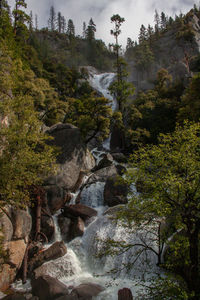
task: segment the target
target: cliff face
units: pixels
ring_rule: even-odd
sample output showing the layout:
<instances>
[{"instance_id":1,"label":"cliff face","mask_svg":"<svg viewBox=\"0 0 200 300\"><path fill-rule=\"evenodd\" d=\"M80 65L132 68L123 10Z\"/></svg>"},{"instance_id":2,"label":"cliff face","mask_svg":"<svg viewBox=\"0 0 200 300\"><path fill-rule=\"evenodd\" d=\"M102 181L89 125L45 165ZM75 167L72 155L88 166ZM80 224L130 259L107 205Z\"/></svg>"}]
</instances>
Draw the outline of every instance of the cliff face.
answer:
<instances>
[{"instance_id":1,"label":"cliff face","mask_svg":"<svg viewBox=\"0 0 200 300\"><path fill-rule=\"evenodd\" d=\"M153 62L148 65L148 68L144 68L143 70L139 70L136 65L136 61L133 55L132 59L128 59L129 69L130 75L129 79L135 86L137 91L142 90L153 89L156 78L157 71L163 68L167 69L174 79L180 79L187 82L188 77L192 76L191 68L190 67L192 60L199 55L200 51L200 18L195 14L191 14L187 19L187 24L192 32L193 36L189 38L187 37L181 36L181 27L173 28L169 29L162 33L159 38L152 43L151 48L154 57Z\"/></svg>"}]
</instances>

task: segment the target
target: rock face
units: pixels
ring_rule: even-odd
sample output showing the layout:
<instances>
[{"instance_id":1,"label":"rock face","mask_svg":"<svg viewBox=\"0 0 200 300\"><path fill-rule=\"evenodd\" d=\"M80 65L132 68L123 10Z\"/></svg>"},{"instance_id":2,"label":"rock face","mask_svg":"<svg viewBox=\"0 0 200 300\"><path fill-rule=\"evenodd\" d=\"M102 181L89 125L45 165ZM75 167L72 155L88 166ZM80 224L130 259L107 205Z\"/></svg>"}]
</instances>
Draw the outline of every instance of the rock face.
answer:
<instances>
[{"instance_id":1,"label":"rock face","mask_svg":"<svg viewBox=\"0 0 200 300\"><path fill-rule=\"evenodd\" d=\"M123 183L123 179L118 176L112 176L107 179L104 190L104 201L105 205L107 205L111 207L119 204L123 204L127 203L128 186L127 185L124 181Z\"/></svg>"},{"instance_id":2,"label":"rock face","mask_svg":"<svg viewBox=\"0 0 200 300\"><path fill-rule=\"evenodd\" d=\"M30 215L27 211L21 210L16 210L12 209L11 212L11 217L14 231L13 234L13 239L23 239L29 235L32 225L32 219Z\"/></svg>"},{"instance_id":3,"label":"rock face","mask_svg":"<svg viewBox=\"0 0 200 300\"><path fill-rule=\"evenodd\" d=\"M102 158L99 162L97 166L93 169L93 171L97 171L97 170L111 166L113 163L113 158L111 154L107 153L108 154L103 154Z\"/></svg>"},{"instance_id":4,"label":"rock face","mask_svg":"<svg viewBox=\"0 0 200 300\"><path fill-rule=\"evenodd\" d=\"M51 127L48 131L49 134L55 138L51 142L51 144L60 147L61 151L57 158L57 161L59 165L59 170L57 175L51 177L47 179L48 185L55 185L61 187L65 189L72 189L76 183L79 177L80 170L88 170L92 169L95 165L94 159L90 153L87 149L85 144L82 141L80 130L76 127L70 124L58 124Z\"/></svg>"},{"instance_id":5,"label":"rock face","mask_svg":"<svg viewBox=\"0 0 200 300\"><path fill-rule=\"evenodd\" d=\"M29 273L30 273L35 269L39 267L44 263L54 259L56 259L63 256L67 253L67 249L63 241L59 242L56 242L50 247L46 250L42 252L41 252L31 259L29 263Z\"/></svg>"},{"instance_id":6,"label":"rock face","mask_svg":"<svg viewBox=\"0 0 200 300\"><path fill-rule=\"evenodd\" d=\"M40 300L53 300L58 298L69 294L68 290L65 285L58 280L47 275L42 275L44 276L40 276L38 279L34 279L31 281L32 287L32 293L36 296L38 296Z\"/></svg>"},{"instance_id":7,"label":"rock face","mask_svg":"<svg viewBox=\"0 0 200 300\"><path fill-rule=\"evenodd\" d=\"M61 187L54 185L52 186L45 186L45 190L47 194L47 198L48 206L50 210L51 214L53 214L64 206L66 202L67 203L70 202L71 198L70 194L65 190Z\"/></svg>"},{"instance_id":8,"label":"rock face","mask_svg":"<svg viewBox=\"0 0 200 300\"><path fill-rule=\"evenodd\" d=\"M101 182L105 182L106 181L108 177L115 175L119 174L118 173L116 167L113 165L112 165L109 167L103 168L99 170L98 170L92 174L89 178L87 182L89 184L99 181Z\"/></svg>"}]
</instances>

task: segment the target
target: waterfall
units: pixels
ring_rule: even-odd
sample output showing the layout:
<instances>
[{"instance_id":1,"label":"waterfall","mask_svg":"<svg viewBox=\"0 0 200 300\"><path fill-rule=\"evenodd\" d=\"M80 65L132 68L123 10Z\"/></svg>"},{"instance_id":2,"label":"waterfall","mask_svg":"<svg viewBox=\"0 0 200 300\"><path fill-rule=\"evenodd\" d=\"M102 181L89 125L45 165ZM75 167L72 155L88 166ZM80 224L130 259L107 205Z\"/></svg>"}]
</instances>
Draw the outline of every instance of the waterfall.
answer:
<instances>
[{"instance_id":1,"label":"waterfall","mask_svg":"<svg viewBox=\"0 0 200 300\"><path fill-rule=\"evenodd\" d=\"M78 237L66 244L67 248L67 255L42 265L45 273L53 277L57 278L69 287L89 282L99 284L105 287L105 291L92 299L101 300L117 300L117 293L119 289L126 287L131 289L134 297L139 289L138 282L145 279L145 284L148 284L148 279L152 277L158 270L156 266L156 255L151 251L142 251L139 256L140 251L139 247L133 247L119 255L109 256L100 256L104 250L104 241L108 238L114 239L120 243L123 240L130 244L138 244L145 241L147 245L156 251L158 246L153 234L154 228L148 228L141 230L134 230L134 224L131 229L122 227L120 222L114 223L110 217L111 214L104 205L104 190L105 182L94 182L87 184L87 177L83 180L81 189L72 195L71 204L75 204L78 195L81 203L96 209L98 213L97 217L93 218L86 226L83 237ZM91 74L89 81L93 88L102 93L105 97L110 99L113 111L117 109L117 103L113 99L108 90L110 84L114 79L115 73L104 73L102 74ZM55 225L55 237L54 241L59 241L63 239L58 225L57 218L60 212L58 212L53 216ZM92 153L96 160L96 164L100 161L101 157L104 152L93 149ZM104 144L104 148L109 150L109 138ZM136 260L133 267L127 268L126 263L130 267L130 262ZM115 268L115 273L109 272ZM134 184L131 189L135 190Z\"/></svg>"}]
</instances>

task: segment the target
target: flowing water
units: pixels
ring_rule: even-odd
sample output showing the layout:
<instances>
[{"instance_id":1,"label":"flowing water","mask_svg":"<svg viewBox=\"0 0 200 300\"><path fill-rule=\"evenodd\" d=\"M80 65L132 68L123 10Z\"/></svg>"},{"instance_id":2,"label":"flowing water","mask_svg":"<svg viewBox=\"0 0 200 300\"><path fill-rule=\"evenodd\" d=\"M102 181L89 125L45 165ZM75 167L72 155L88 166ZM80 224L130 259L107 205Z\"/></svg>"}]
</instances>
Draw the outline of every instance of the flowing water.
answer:
<instances>
[{"instance_id":1,"label":"flowing water","mask_svg":"<svg viewBox=\"0 0 200 300\"><path fill-rule=\"evenodd\" d=\"M155 239L153 228L148 227L144 230L134 230L134 225L131 229L122 227L119 221L116 223L111 220L112 208L105 212L109 208L104 205L103 193L105 184L104 182L96 182L88 185L85 178L84 185L81 191L81 203L82 203L98 210L98 215L90 224L86 226L83 237L76 238L66 245L68 250L65 256L44 264L45 273L51 276L59 279L68 286L76 286L82 283L90 282L99 284L105 287L105 291L92 299L99 300L118 300L117 292L121 288L127 287L131 288L134 298L139 288L137 284L142 280L148 280L157 271L156 262L157 257L153 251L147 251L151 248L156 251L157 249L157 243ZM105 73L103 74L92 74L90 78L91 85L105 96L112 100L112 107L114 111L117 107L116 101L114 101L109 93L108 88L116 75L113 73ZM108 239L114 239L125 246L125 242L130 245L135 245L135 247L131 247L119 255L116 253L112 256L103 255L105 250L105 241ZM55 226L56 227L54 241L62 239L57 220L58 212L54 217ZM98 162L102 153L94 149L93 154ZM78 193L73 194L72 203L74 204ZM144 252L144 247L138 246L143 243L147 247ZM109 150L109 139L106 146Z\"/></svg>"}]
</instances>

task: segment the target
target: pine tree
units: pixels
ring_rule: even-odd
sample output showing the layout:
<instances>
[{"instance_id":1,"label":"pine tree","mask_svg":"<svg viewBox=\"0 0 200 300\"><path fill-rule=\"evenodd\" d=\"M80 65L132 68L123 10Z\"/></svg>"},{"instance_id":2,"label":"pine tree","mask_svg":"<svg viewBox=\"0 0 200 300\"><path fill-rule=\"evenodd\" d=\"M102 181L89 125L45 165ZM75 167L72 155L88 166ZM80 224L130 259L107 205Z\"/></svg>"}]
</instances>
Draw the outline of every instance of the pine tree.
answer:
<instances>
[{"instance_id":1,"label":"pine tree","mask_svg":"<svg viewBox=\"0 0 200 300\"><path fill-rule=\"evenodd\" d=\"M138 37L139 43L140 44L145 41L147 40L147 30L143 24L142 24L140 28L139 39Z\"/></svg>"},{"instance_id":2,"label":"pine tree","mask_svg":"<svg viewBox=\"0 0 200 300\"><path fill-rule=\"evenodd\" d=\"M75 27L72 19L69 19L68 22L67 30L67 34L70 40L74 37L75 37Z\"/></svg>"},{"instance_id":3,"label":"pine tree","mask_svg":"<svg viewBox=\"0 0 200 300\"><path fill-rule=\"evenodd\" d=\"M66 21L64 16L62 16L61 21L61 32L64 33L66 32Z\"/></svg>"},{"instance_id":4,"label":"pine tree","mask_svg":"<svg viewBox=\"0 0 200 300\"><path fill-rule=\"evenodd\" d=\"M54 6L51 6L50 9L50 16L48 22L48 27L50 31L55 31L56 25L56 15L55 11Z\"/></svg>"},{"instance_id":5,"label":"pine tree","mask_svg":"<svg viewBox=\"0 0 200 300\"><path fill-rule=\"evenodd\" d=\"M35 16L35 29L38 30L38 17L36 13Z\"/></svg>"},{"instance_id":6,"label":"pine tree","mask_svg":"<svg viewBox=\"0 0 200 300\"><path fill-rule=\"evenodd\" d=\"M162 12L161 15L160 19L161 27L162 31L164 29L166 29L167 23L167 18L164 12Z\"/></svg>"},{"instance_id":7,"label":"pine tree","mask_svg":"<svg viewBox=\"0 0 200 300\"><path fill-rule=\"evenodd\" d=\"M160 17L157 10L155 10L154 20L155 24L155 33L157 34L159 32L160 28Z\"/></svg>"},{"instance_id":8,"label":"pine tree","mask_svg":"<svg viewBox=\"0 0 200 300\"><path fill-rule=\"evenodd\" d=\"M86 35L87 40L91 41L95 39L96 26L92 18L91 18L89 22L89 24L87 28Z\"/></svg>"},{"instance_id":9,"label":"pine tree","mask_svg":"<svg viewBox=\"0 0 200 300\"><path fill-rule=\"evenodd\" d=\"M27 6L25 0L15 0L15 9L13 10L14 22L14 32L15 36L24 40L27 38L28 33L26 25L30 21L30 17L21 9L25 8L26 10Z\"/></svg>"},{"instance_id":10,"label":"pine tree","mask_svg":"<svg viewBox=\"0 0 200 300\"><path fill-rule=\"evenodd\" d=\"M82 35L85 40L86 37L86 22L83 22L83 31Z\"/></svg>"},{"instance_id":11,"label":"pine tree","mask_svg":"<svg viewBox=\"0 0 200 300\"><path fill-rule=\"evenodd\" d=\"M62 31L62 16L60 12L59 13L58 11L56 24L58 32L61 33Z\"/></svg>"}]
</instances>

